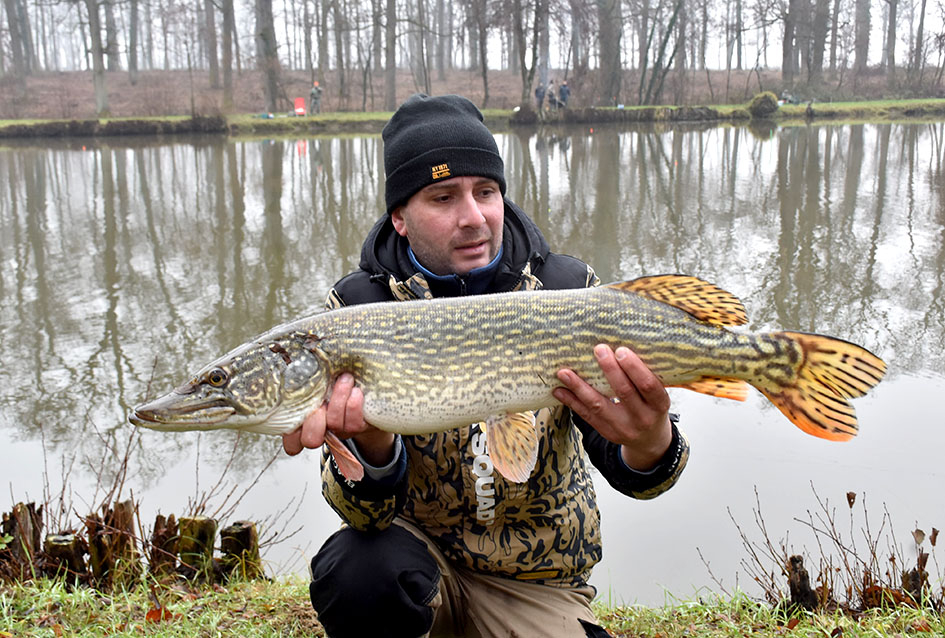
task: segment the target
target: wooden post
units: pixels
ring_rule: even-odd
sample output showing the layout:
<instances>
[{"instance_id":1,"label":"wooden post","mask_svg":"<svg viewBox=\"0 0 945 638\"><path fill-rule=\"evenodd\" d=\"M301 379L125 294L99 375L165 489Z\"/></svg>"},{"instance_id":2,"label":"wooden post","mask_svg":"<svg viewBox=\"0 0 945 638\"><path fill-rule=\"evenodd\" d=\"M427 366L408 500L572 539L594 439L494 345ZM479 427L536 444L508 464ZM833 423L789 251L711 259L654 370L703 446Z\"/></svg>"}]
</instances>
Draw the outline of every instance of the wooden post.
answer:
<instances>
[{"instance_id":1,"label":"wooden post","mask_svg":"<svg viewBox=\"0 0 945 638\"><path fill-rule=\"evenodd\" d=\"M221 545L223 554L222 563L224 573L227 579L236 577L248 580L264 577L260 558L258 538L255 523L248 521L238 521L221 530Z\"/></svg>"},{"instance_id":2,"label":"wooden post","mask_svg":"<svg viewBox=\"0 0 945 638\"><path fill-rule=\"evenodd\" d=\"M159 577L173 573L176 567L179 541L178 524L173 514L166 518L159 513L156 517L151 537L149 563L151 573Z\"/></svg>"},{"instance_id":3,"label":"wooden post","mask_svg":"<svg viewBox=\"0 0 945 638\"><path fill-rule=\"evenodd\" d=\"M216 536L217 524L215 520L202 516L180 517L179 522L179 543L178 547L182 570L187 577L202 576L206 577L212 570L212 564L213 544Z\"/></svg>"}]
</instances>

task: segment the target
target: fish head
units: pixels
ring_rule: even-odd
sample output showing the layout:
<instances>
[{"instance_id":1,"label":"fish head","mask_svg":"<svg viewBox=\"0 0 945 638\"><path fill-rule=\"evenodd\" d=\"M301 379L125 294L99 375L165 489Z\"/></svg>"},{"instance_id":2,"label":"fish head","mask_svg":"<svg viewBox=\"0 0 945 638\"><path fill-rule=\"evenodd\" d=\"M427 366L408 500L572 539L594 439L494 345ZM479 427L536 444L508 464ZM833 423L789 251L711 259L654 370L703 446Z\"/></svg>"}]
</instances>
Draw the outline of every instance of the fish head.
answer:
<instances>
[{"instance_id":1,"label":"fish head","mask_svg":"<svg viewBox=\"0 0 945 638\"><path fill-rule=\"evenodd\" d=\"M135 408L129 419L135 425L163 431L234 429L272 434L285 434L297 428L309 413L319 407L327 395L329 378L325 360L311 336L291 332L284 334L267 334L236 349L202 368L189 381L160 397Z\"/></svg>"}]
</instances>

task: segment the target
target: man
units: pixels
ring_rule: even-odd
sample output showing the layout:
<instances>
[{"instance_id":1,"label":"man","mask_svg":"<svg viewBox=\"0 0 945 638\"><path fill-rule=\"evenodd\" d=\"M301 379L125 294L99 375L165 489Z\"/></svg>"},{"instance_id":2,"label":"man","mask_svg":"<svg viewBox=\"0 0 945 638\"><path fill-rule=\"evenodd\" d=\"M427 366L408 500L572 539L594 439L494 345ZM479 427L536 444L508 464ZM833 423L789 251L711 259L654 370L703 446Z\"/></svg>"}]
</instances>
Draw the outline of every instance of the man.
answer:
<instances>
[{"instance_id":1,"label":"man","mask_svg":"<svg viewBox=\"0 0 945 638\"><path fill-rule=\"evenodd\" d=\"M566 80L561 83L558 93L558 97L559 103L560 108L566 108L570 95L570 89Z\"/></svg>"},{"instance_id":2,"label":"man","mask_svg":"<svg viewBox=\"0 0 945 638\"><path fill-rule=\"evenodd\" d=\"M537 468L524 484L511 483L494 471L480 423L432 435L398 436L372 428L363 419L363 394L350 374L339 376L328 403L283 441L287 454L321 446L327 429L340 436L367 469L364 480L348 483L323 452L323 495L348 525L327 540L312 562L311 599L328 636L526 636L563 637L607 635L595 622L590 603L596 591L586 583L601 554L599 516L584 452L614 487L636 498L652 498L674 484L688 459L688 445L669 416L670 400L658 379L627 348L596 347L595 355L619 401L610 401L568 370L557 372L562 386L553 392L563 405L535 412L540 444ZM504 163L478 109L463 97L414 95L401 106L383 130L387 213L373 228L363 246L359 270L340 280L328 295L329 308L360 303L544 288L586 287L598 283L592 269L577 259L551 252L536 225L505 196Z\"/></svg>"},{"instance_id":3,"label":"man","mask_svg":"<svg viewBox=\"0 0 945 638\"><path fill-rule=\"evenodd\" d=\"M314 81L313 86L310 92L310 101L309 114L320 113L320 102L322 93L322 89L320 86L318 81Z\"/></svg>"}]
</instances>

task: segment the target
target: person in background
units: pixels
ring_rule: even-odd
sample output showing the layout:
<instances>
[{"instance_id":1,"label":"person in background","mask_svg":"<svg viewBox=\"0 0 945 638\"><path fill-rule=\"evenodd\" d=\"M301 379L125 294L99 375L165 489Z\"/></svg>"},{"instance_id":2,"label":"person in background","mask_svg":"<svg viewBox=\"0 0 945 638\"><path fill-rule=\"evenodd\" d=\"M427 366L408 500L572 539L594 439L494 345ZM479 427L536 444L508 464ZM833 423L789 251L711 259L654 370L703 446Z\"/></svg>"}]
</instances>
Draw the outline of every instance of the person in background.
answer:
<instances>
[{"instance_id":1,"label":"person in background","mask_svg":"<svg viewBox=\"0 0 945 638\"><path fill-rule=\"evenodd\" d=\"M511 483L493 469L482 422L434 434L403 436L375 429L363 417L364 397L354 376L346 372L335 381L329 400L282 442L289 455L322 445L327 430L339 435L365 468L365 477L357 483L345 480L327 450L322 455L322 494L346 524L325 542L312 561L311 602L330 638L512 635L560 638L608 636L597 624L590 605L596 590L587 581L602 552L599 514L587 458L614 488L633 498L653 499L676 483L687 461L690 449L670 412L670 399L659 380L631 350L598 345L593 352L617 399L611 401L569 370L558 370L555 396L561 403L534 412L540 444L537 465L525 483ZM414 95L403 103L383 129L386 210L364 241L359 268L336 283L327 296L328 309L356 304L528 290L590 287L599 284L592 268L576 258L552 252L537 225L508 198L503 160L479 110L465 97Z\"/></svg>"},{"instance_id":2,"label":"person in background","mask_svg":"<svg viewBox=\"0 0 945 638\"><path fill-rule=\"evenodd\" d=\"M566 80L563 80L558 91L558 96L559 104L560 108L566 108L570 95L570 89Z\"/></svg>"},{"instance_id":3,"label":"person in background","mask_svg":"<svg viewBox=\"0 0 945 638\"><path fill-rule=\"evenodd\" d=\"M536 87L535 91L536 109L540 116L542 112L544 104L544 100L546 91L546 87L543 83L539 83Z\"/></svg>"},{"instance_id":4,"label":"person in background","mask_svg":"<svg viewBox=\"0 0 945 638\"><path fill-rule=\"evenodd\" d=\"M555 83L553 79L549 83L546 95L549 109L554 110L557 108L557 98L555 88Z\"/></svg>"},{"instance_id":5,"label":"person in background","mask_svg":"<svg viewBox=\"0 0 945 638\"><path fill-rule=\"evenodd\" d=\"M320 113L320 104L322 92L322 88L320 86L318 81L314 81L310 94L309 114Z\"/></svg>"}]
</instances>

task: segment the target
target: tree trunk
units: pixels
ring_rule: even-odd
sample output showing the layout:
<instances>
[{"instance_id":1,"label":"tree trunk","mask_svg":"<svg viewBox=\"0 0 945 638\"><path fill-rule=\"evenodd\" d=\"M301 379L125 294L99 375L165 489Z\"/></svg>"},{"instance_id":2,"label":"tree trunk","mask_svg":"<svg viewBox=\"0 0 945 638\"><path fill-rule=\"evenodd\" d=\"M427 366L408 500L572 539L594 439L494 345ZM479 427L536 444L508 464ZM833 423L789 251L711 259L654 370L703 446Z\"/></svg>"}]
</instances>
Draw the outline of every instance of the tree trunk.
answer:
<instances>
[{"instance_id":1,"label":"tree trunk","mask_svg":"<svg viewBox=\"0 0 945 638\"><path fill-rule=\"evenodd\" d=\"M830 23L831 36L830 59L829 67L832 73L837 71L837 57L840 17L840 0L834 0L832 13Z\"/></svg>"},{"instance_id":2,"label":"tree trunk","mask_svg":"<svg viewBox=\"0 0 945 638\"><path fill-rule=\"evenodd\" d=\"M129 81L132 86L137 85L138 75L138 59L137 55L138 45L139 20L138 13L138 0L130 0L129 40L128 41L128 59Z\"/></svg>"},{"instance_id":3,"label":"tree trunk","mask_svg":"<svg viewBox=\"0 0 945 638\"><path fill-rule=\"evenodd\" d=\"M477 26L479 62L480 72L483 84L483 97L482 108L487 108L489 100L488 71L488 52L487 48L488 34L488 20L486 0L475 0L475 8L477 19Z\"/></svg>"},{"instance_id":4,"label":"tree trunk","mask_svg":"<svg viewBox=\"0 0 945 638\"><path fill-rule=\"evenodd\" d=\"M794 50L795 38L796 4L795 0L789 0L789 4L783 18L782 59L782 84L786 89L793 86L795 69L794 66L795 54Z\"/></svg>"},{"instance_id":5,"label":"tree trunk","mask_svg":"<svg viewBox=\"0 0 945 638\"><path fill-rule=\"evenodd\" d=\"M25 79L29 72L29 64L25 55L23 39L20 32L20 27L17 17L17 9L15 4L15 0L4 0L4 6L7 17L8 28L10 36L10 46L13 65L13 72L19 86L21 95L25 93L26 84Z\"/></svg>"},{"instance_id":6,"label":"tree trunk","mask_svg":"<svg viewBox=\"0 0 945 638\"><path fill-rule=\"evenodd\" d=\"M923 61L924 50L924 25L926 10L926 0L921 0L921 5L912 62L911 63L911 82L917 87L919 83Z\"/></svg>"},{"instance_id":7,"label":"tree trunk","mask_svg":"<svg viewBox=\"0 0 945 638\"><path fill-rule=\"evenodd\" d=\"M104 53L101 34L101 25L98 4L97 0L84 0L87 9L92 63L94 92L96 107L96 114L100 117L106 117L109 113L107 90L105 80L105 70Z\"/></svg>"},{"instance_id":8,"label":"tree trunk","mask_svg":"<svg viewBox=\"0 0 945 638\"><path fill-rule=\"evenodd\" d=\"M394 111L397 107L396 84L396 0L387 0L386 4L385 49L385 110Z\"/></svg>"},{"instance_id":9,"label":"tree trunk","mask_svg":"<svg viewBox=\"0 0 945 638\"><path fill-rule=\"evenodd\" d=\"M856 0L855 11L854 71L854 78L863 74L867 70L868 62L870 27L870 0Z\"/></svg>"},{"instance_id":10,"label":"tree trunk","mask_svg":"<svg viewBox=\"0 0 945 638\"><path fill-rule=\"evenodd\" d=\"M121 71L121 64L119 52L117 24L115 17L114 0L104 0L105 10L106 44L107 67L109 71Z\"/></svg>"},{"instance_id":11,"label":"tree trunk","mask_svg":"<svg viewBox=\"0 0 945 638\"><path fill-rule=\"evenodd\" d=\"M258 67L263 73L263 89L266 111L271 112L277 111L280 66L277 54L274 23L272 8L272 0L256 0L256 25L257 63Z\"/></svg>"},{"instance_id":12,"label":"tree trunk","mask_svg":"<svg viewBox=\"0 0 945 638\"><path fill-rule=\"evenodd\" d=\"M820 86L823 81L824 59L829 21L830 0L816 0L814 15L809 82L812 86Z\"/></svg>"},{"instance_id":13,"label":"tree trunk","mask_svg":"<svg viewBox=\"0 0 945 638\"><path fill-rule=\"evenodd\" d=\"M600 52L600 83L599 94L604 104L613 105L620 103L622 73L621 62L621 34L623 30L621 9L619 0L596 0L598 13Z\"/></svg>"},{"instance_id":14,"label":"tree trunk","mask_svg":"<svg viewBox=\"0 0 945 638\"><path fill-rule=\"evenodd\" d=\"M205 0L204 6L205 14L205 43L207 51L210 77L210 87L216 89L220 88L220 75L216 26L213 0Z\"/></svg>"},{"instance_id":15,"label":"tree trunk","mask_svg":"<svg viewBox=\"0 0 945 638\"><path fill-rule=\"evenodd\" d=\"M24 58L27 64L28 72L31 73L39 68L39 62L30 23L29 15L24 0L16 0L17 18L17 22L19 26Z\"/></svg>"},{"instance_id":16,"label":"tree trunk","mask_svg":"<svg viewBox=\"0 0 945 638\"><path fill-rule=\"evenodd\" d=\"M347 17L343 12L338 0L333 0L331 4L333 16L335 33L334 38L335 43L337 94L342 101L346 101L348 94L348 90L346 78L346 70L348 66L345 43L347 38Z\"/></svg>"},{"instance_id":17,"label":"tree trunk","mask_svg":"<svg viewBox=\"0 0 945 638\"><path fill-rule=\"evenodd\" d=\"M234 109L233 88L233 34L235 18L233 0L222 0L223 23L222 46L223 103L223 112L230 112Z\"/></svg>"},{"instance_id":18,"label":"tree trunk","mask_svg":"<svg viewBox=\"0 0 945 638\"><path fill-rule=\"evenodd\" d=\"M888 8L885 55L887 79L887 86L893 90L896 86L896 60L895 53L897 33L896 23L897 17L898 0L886 0Z\"/></svg>"}]
</instances>

